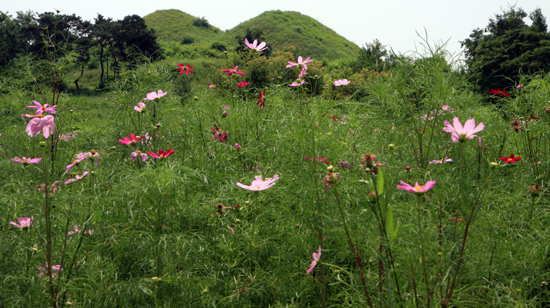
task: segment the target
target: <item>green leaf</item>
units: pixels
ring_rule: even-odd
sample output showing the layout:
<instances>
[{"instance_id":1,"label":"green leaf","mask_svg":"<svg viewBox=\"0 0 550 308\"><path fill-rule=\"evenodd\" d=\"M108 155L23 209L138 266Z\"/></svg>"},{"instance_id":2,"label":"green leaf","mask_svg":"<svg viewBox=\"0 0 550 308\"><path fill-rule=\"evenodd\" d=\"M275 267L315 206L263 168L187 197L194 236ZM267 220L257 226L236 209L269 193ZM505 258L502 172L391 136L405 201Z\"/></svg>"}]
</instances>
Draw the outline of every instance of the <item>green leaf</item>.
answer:
<instances>
[{"instance_id":1,"label":"green leaf","mask_svg":"<svg viewBox=\"0 0 550 308\"><path fill-rule=\"evenodd\" d=\"M378 170L377 187L377 192L379 198L384 192L384 180L383 173L381 169Z\"/></svg>"},{"instance_id":2,"label":"green leaf","mask_svg":"<svg viewBox=\"0 0 550 308\"><path fill-rule=\"evenodd\" d=\"M152 290L144 286L138 286L140 290L146 294L146 295L150 296L154 295L153 294Z\"/></svg>"}]
</instances>

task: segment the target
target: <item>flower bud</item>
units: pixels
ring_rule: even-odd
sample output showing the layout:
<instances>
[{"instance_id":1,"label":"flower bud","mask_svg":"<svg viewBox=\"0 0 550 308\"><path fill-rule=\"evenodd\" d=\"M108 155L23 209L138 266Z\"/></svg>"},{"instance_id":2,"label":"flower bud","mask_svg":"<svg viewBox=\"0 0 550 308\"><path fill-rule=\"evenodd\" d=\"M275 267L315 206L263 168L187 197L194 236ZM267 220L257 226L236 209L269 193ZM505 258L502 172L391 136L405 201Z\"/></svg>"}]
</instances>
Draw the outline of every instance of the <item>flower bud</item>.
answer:
<instances>
[{"instance_id":1,"label":"flower bud","mask_svg":"<svg viewBox=\"0 0 550 308\"><path fill-rule=\"evenodd\" d=\"M334 168L332 165L330 165L327 167L327 171L329 172L333 172Z\"/></svg>"},{"instance_id":2,"label":"flower bud","mask_svg":"<svg viewBox=\"0 0 550 308\"><path fill-rule=\"evenodd\" d=\"M394 150L395 149L395 145L393 144L389 144L388 147L390 150Z\"/></svg>"},{"instance_id":3,"label":"flower bud","mask_svg":"<svg viewBox=\"0 0 550 308\"><path fill-rule=\"evenodd\" d=\"M542 190L541 186L538 184L532 185L529 189L532 196L535 197L540 195L540 193Z\"/></svg>"},{"instance_id":4,"label":"flower bud","mask_svg":"<svg viewBox=\"0 0 550 308\"><path fill-rule=\"evenodd\" d=\"M223 117L226 117L228 114L227 110L226 112L225 110L222 114Z\"/></svg>"},{"instance_id":5,"label":"flower bud","mask_svg":"<svg viewBox=\"0 0 550 308\"><path fill-rule=\"evenodd\" d=\"M377 199L377 195L376 192L372 191L368 193L368 195L369 201L374 203L374 201L375 203Z\"/></svg>"},{"instance_id":6,"label":"flower bud","mask_svg":"<svg viewBox=\"0 0 550 308\"><path fill-rule=\"evenodd\" d=\"M411 166L410 165L406 165L405 168L405 169L408 173L411 169Z\"/></svg>"},{"instance_id":7,"label":"flower bud","mask_svg":"<svg viewBox=\"0 0 550 308\"><path fill-rule=\"evenodd\" d=\"M46 146L46 142L45 141L41 141L40 143L39 141L39 146L41 147L45 147Z\"/></svg>"},{"instance_id":8,"label":"flower bud","mask_svg":"<svg viewBox=\"0 0 550 308\"><path fill-rule=\"evenodd\" d=\"M241 145L237 143L233 146L237 149L240 149L241 147Z\"/></svg>"},{"instance_id":9,"label":"flower bud","mask_svg":"<svg viewBox=\"0 0 550 308\"><path fill-rule=\"evenodd\" d=\"M490 167L495 168L499 166L500 165L496 162L491 162L490 165Z\"/></svg>"}]
</instances>

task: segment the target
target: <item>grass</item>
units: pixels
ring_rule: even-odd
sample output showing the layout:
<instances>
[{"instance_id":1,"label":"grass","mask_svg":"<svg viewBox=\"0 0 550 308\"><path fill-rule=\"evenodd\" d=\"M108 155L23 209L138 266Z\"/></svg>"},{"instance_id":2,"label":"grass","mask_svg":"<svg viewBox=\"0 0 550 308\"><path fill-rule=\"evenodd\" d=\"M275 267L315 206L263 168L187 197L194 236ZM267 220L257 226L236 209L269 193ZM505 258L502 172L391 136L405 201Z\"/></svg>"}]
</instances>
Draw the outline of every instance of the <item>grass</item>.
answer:
<instances>
[{"instance_id":1,"label":"grass","mask_svg":"<svg viewBox=\"0 0 550 308\"><path fill-rule=\"evenodd\" d=\"M550 118L545 111L549 76L525 76L524 87L509 98L497 98L489 105L469 90L469 85L461 76L429 61L404 62L387 76L370 79L364 97L342 96L336 101L330 87L316 97L274 82L266 91L266 108L258 109L255 96L240 90L208 90L204 84L194 85L193 98L182 103L176 94L178 79L192 76L174 74L172 62L147 63L111 82L107 91L95 96L61 95L57 104L56 135L77 131L77 138L57 143L55 159L52 163L49 140L24 133L28 120L20 117L33 98L43 102L51 95L48 89L22 88L18 82L9 83L0 101L4 121L0 122L0 201L3 211L0 221L0 306L53 306L49 281L36 270L46 262L46 232L51 228L51 263L64 265L57 286L57 306L130 307L246 307L369 306L356 258L350 250L344 222L361 260L366 287L374 307L426 306L430 296L432 306L440 306L458 265L464 231L469 228L465 249L449 307L544 307L548 305L548 128ZM443 129L443 121L456 117L485 123L480 149L477 139L455 144ZM81 180L62 186L45 201L45 194L34 187L47 181L72 179L85 171L94 171ZM140 164L128 158L136 148L144 152L170 148L176 153L162 160L150 159ZM237 182L248 185L259 174L265 177L281 176L274 186L258 193L236 187ZM436 186L422 197L395 188L401 180L411 183L435 180ZM93 150L100 154L99 164L86 159L65 174L65 166L74 161L74 154ZM385 163L374 177L362 166L364 153L376 154L376 161ZM325 157L340 175L338 181L325 189L328 164L304 157ZM149 143L121 146L117 139L147 133L155 138ZM18 218L34 216L33 228L22 231L8 223ZM27 166L10 162L12 157L44 157L41 164ZM523 158L515 164L490 165L511 152ZM323 253L314 274L305 274L320 244ZM142 100L149 93L160 89L169 93L155 103ZM212 138L214 124L229 135L224 143ZM66 233L76 225L94 230L92 235ZM523 116L522 130L514 133L508 121ZM149 107L143 116L132 109L141 100ZM207 61L197 67L195 74L210 74ZM418 120L436 108L440 112L434 120ZM454 163L428 164L445 156L453 158ZM531 194L529 188L538 183L543 189L537 197ZM343 169L340 161L349 161L351 169ZM379 193L373 204L369 191ZM380 213L387 219L382 232ZM226 117L222 116L224 106L231 106ZM441 111L447 103L455 112Z\"/></svg>"},{"instance_id":2,"label":"grass","mask_svg":"<svg viewBox=\"0 0 550 308\"><path fill-rule=\"evenodd\" d=\"M297 12L267 11L224 32L212 26L207 29L193 26L192 21L193 17L178 10L159 10L144 17L149 27L154 28L164 49L169 49L169 54L182 54L186 56L197 54L206 55L204 49L208 50L213 42L223 42L233 48L237 47L236 36L244 36L247 29L256 29L261 30L266 41L273 50L283 50L290 45L294 46L297 53L304 56L331 61L342 59L353 59L359 54L359 47L312 18ZM180 46L185 37L192 37L195 41L187 45Z\"/></svg>"}]
</instances>

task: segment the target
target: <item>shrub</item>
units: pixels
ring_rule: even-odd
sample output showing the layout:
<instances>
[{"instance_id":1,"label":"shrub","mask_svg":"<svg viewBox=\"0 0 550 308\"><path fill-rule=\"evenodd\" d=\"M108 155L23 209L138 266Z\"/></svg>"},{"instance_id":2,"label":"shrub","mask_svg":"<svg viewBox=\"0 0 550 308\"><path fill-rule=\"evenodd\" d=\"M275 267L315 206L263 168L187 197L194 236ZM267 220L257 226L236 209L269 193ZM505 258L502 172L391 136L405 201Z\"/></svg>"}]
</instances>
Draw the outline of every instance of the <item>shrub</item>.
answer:
<instances>
[{"instance_id":1,"label":"shrub","mask_svg":"<svg viewBox=\"0 0 550 308\"><path fill-rule=\"evenodd\" d=\"M195 42L195 38L190 36L185 36L182 41L181 44L187 45L185 44L191 44Z\"/></svg>"},{"instance_id":2,"label":"shrub","mask_svg":"<svg viewBox=\"0 0 550 308\"><path fill-rule=\"evenodd\" d=\"M209 28L209 23L205 17L200 17L192 20L194 21L192 22L193 26L198 27L205 28Z\"/></svg>"}]
</instances>

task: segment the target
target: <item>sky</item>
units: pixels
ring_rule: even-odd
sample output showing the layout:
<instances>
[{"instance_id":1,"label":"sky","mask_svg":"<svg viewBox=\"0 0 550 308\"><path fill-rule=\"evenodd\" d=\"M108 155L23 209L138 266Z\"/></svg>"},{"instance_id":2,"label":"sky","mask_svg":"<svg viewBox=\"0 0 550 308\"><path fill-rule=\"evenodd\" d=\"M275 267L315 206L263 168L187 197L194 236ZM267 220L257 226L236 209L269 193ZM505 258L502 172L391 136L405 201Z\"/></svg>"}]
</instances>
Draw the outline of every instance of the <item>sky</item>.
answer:
<instances>
[{"instance_id":1,"label":"sky","mask_svg":"<svg viewBox=\"0 0 550 308\"><path fill-rule=\"evenodd\" d=\"M14 16L17 11L51 12L58 10L63 14L75 14L86 20L93 20L98 13L116 20L135 14L142 16L164 9L177 9L197 17L205 17L210 24L222 30L227 30L264 12L272 10L296 11L313 18L330 28L340 35L360 46L370 43L377 39L389 49L393 49L397 53L409 53L414 52L425 53L425 40L432 48L441 46L446 42L445 49L450 53L460 59L462 50L459 42L469 37L474 29L486 27L490 18L512 6L523 9L528 14L539 7L545 17L550 17L550 0L519 0L512 2L493 0L465 0L459 1L431 0L303 0L299 1L281 0L274 1L256 0L251 1L203 0L98 0L64 1L24 0L6 1L0 6L0 11L7 12ZM530 25L530 20L526 17L526 23Z\"/></svg>"}]
</instances>

